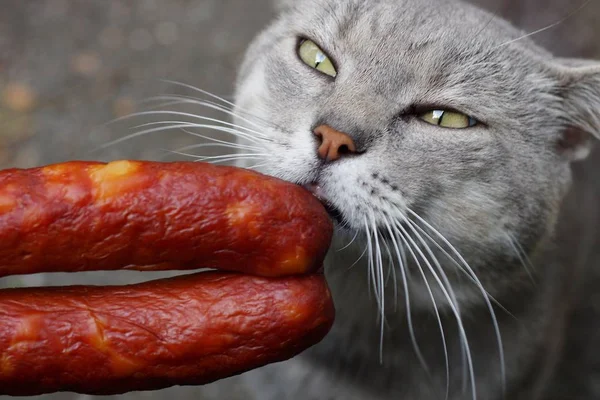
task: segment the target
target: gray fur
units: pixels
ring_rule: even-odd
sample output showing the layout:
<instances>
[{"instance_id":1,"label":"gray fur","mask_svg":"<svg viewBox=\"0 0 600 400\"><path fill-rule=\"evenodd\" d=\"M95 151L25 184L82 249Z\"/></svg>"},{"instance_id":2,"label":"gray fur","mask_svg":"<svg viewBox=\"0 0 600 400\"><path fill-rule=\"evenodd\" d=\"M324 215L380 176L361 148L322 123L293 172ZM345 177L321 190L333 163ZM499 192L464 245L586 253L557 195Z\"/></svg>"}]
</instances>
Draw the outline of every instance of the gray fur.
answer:
<instances>
[{"instance_id":1,"label":"gray fur","mask_svg":"<svg viewBox=\"0 0 600 400\"><path fill-rule=\"evenodd\" d=\"M588 155L591 137L600 137L600 63L555 58L503 21L468 4L443 0L299 0L282 3L283 14L252 43L240 71L236 97L237 113L247 116L235 122L264 133L268 140L257 140L269 155L260 171L300 184L319 182L326 198L344 214L326 268L338 311L335 327L325 341L295 360L253 372L238 379L253 388L258 399L444 399L446 395L446 369L441 337L432 299L441 313L450 366L449 399L472 399L461 356L461 340L452 306L459 307L472 355L478 399L510 399L535 399L542 391L553 369L560 340L553 332L561 330L568 302L560 295L568 290L568 269L555 256L554 233L562 201L571 186L571 163ZM395 279L386 279L384 311L379 308L370 286L366 258L349 269L361 255L367 243L362 235L348 248L337 253L371 217L381 230L391 218L402 222L414 210L457 248L491 297L505 308L494 306L505 354L506 385L504 389L494 323L480 288L430 241L431 252L440 262L456 297L448 298L431 272L424 271L434 298L409 257L411 320L418 344L429 371L420 365L409 331L404 290L396 264ZM325 164L316 156L317 140L311 131L323 122L351 135L363 153ZM449 130L425 124L414 117L415 104L457 109L485 123L469 130ZM339 74L334 82L300 62L295 52L299 35L315 41L335 60ZM382 360L379 353L381 312L385 317ZM398 259L383 252L384 263ZM429 253L418 241L415 252ZM417 220L415 224L427 231L427 225ZM526 256L508 239L513 237Z\"/></svg>"}]
</instances>

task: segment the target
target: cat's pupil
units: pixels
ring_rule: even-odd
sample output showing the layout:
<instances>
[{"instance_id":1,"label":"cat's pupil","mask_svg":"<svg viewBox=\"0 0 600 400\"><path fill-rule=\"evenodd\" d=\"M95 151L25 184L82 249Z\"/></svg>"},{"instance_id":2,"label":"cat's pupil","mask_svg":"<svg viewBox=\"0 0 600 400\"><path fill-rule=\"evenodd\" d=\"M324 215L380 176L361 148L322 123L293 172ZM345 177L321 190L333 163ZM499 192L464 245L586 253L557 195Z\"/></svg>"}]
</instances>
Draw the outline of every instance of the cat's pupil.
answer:
<instances>
[{"instance_id":1,"label":"cat's pupil","mask_svg":"<svg viewBox=\"0 0 600 400\"><path fill-rule=\"evenodd\" d=\"M438 125L441 125L445 112L442 110L437 110L433 111L433 119L436 120Z\"/></svg>"},{"instance_id":2,"label":"cat's pupil","mask_svg":"<svg viewBox=\"0 0 600 400\"><path fill-rule=\"evenodd\" d=\"M326 56L322 53L317 53L315 57L315 68L316 68L322 63L326 60Z\"/></svg>"}]
</instances>

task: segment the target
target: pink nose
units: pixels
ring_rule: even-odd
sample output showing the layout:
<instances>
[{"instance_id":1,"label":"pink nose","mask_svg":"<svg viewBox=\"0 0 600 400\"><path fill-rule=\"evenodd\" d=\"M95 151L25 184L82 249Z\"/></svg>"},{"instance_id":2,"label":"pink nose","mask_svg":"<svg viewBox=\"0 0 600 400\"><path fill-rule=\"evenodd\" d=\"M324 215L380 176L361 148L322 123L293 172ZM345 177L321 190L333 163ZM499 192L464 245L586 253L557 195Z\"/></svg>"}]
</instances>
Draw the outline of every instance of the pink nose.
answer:
<instances>
[{"instance_id":1,"label":"pink nose","mask_svg":"<svg viewBox=\"0 0 600 400\"><path fill-rule=\"evenodd\" d=\"M334 161L339 159L342 155L356 152L356 147L351 137L345 133L336 130L326 125L321 125L314 130L314 134L322 140L318 149L318 153L321 158L328 161Z\"/></svg>"}]
</instances>

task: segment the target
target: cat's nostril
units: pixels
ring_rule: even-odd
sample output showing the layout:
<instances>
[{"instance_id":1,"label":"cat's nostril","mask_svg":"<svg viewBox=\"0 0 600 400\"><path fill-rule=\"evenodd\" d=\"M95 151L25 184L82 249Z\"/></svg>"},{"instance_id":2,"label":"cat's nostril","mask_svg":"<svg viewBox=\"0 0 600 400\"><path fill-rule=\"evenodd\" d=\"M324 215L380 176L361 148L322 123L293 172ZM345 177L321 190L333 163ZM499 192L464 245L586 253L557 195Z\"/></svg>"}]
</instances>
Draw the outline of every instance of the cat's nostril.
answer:
<instances>
[{"instance_id":1,"label":"cat's nostril","mask_svg":"<svg viewBox=\"0 0 600 400\"><path fill-rule=\"evenodd\" d=\"M315 130L314 133L317 138L319 147L323 144L323 135L317 132L317 130Z\"/></svg>"},{"instance_id":2,"label":"cat's nostril","mask_svg":"<svg viewBox=\"0 0 600 400\"><path fill-rule=\"evenodd\" d=\"M334 161L339 159L343 155L347 155L356 152L356 147L354 142L350 136L345 133L336 130L326 125L321 125L314 130L314 134L318 137L320 141L318 149L318 156L328 161Z\"/></svg>"}]
</instances>

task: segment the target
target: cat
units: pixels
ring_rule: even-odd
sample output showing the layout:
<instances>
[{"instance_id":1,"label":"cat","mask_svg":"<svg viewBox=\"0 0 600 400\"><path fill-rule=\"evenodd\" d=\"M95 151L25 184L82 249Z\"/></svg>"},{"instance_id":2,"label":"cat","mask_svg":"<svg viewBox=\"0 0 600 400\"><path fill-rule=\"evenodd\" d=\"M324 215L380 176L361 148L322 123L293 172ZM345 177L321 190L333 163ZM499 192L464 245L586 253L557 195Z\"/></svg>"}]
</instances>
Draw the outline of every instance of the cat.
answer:
<instances>
[{"instance_id":1,"label":"cat","mask_svg":"<svg viewBox=\"0 0 600 400\"><path fill-rule=\"evenodd\" d=\"M447 0L301 0L280 2L280 16L250 45L239 73L235 98L235 122L245 134L239 143L252 156L239 164L307 187L326 204L338 229L325 268L337 307L336 324L326 339L302 356L212 386L219 398L229 398L221 390L228 385L241 385L258 399L543 399L559 356L573 282L568 263L560 259L555 236L561 205L571 186L571 164L586 158L600 129L600 62L558 58L536 45L527 35L496 16L466 3Z\"/></svg>"},{"instance_id":2,"label":"cat","mask_svg":"<svg viewBox=\"0 0 600 400\"><path fill-rule=\"evenodd\" d=\"M579 387L567 387L565 397L554 391L556 374L568 370L578 383L587 379L577 364L565 363L557 373L557 362L579 355L561 353L565 321L579 271L572 268L571 260L557 259L566 245L555 236L558 209L571 185L570 164L586 157L591 137L598 135L598 68L593 61L557 59L496 16L462 3L439 0L350 1L301 0L280 2L280 16L251 46L240 72L236 101L236 124L247 139L240 142L244 153L253 153L244 165L306 186L326 203L334 219L340 221L326 268L338 310L337 325L325 341L302 356L210 385L122 395L118 398L271 399L472 399L474 382L477 399L581 399ZM552 1L488 0L491 11L501 5L517 19L537 18ZM356 227L362 213L368 219L370 209L390 210L392 204L400 209L378 228L377 243L371 225L371 251L363 226ZM564 31L570 54L587 30L572 25ZM498 219L512 223L507 235L493 236ZM417 215L401 226L403 207L410 207ZM499 342L489 306L497 318L504 359L500 361ZM475 125L461 130L434 126L430 123ZM39 397L57 399L88 396L57 394ZM451 285L447 284L431 254L439 261ZM458 330L456 315L459 309L465 335ZM207 75L203 66L193 70L197 77ZM593 303L578 319L588 320ZM471 364L461 348L467 341ZM425 286L415 257L430 284ZM574 229L572 244L584 235ZM466 263L475 270L477 279L466 270ZM595 336L580 326L580 335ZM207 50L200 44L193 55ZM576 3L562 8L576 10ZM369 266L369 253L375 257Z\"/></svg>"}]
</instances>

